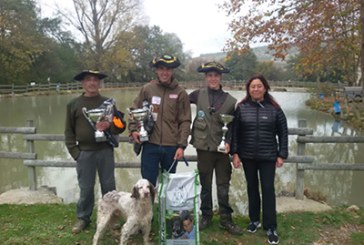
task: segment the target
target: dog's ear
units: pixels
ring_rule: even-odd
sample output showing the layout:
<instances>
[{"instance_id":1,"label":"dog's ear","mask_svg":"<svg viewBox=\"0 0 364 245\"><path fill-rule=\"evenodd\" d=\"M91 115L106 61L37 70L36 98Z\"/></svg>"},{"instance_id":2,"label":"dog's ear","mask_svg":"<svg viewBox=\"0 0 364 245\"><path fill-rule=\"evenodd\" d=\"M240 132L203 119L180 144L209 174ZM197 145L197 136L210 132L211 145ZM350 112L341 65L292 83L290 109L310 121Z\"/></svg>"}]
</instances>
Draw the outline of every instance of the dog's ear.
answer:
<instances>
[{"instance_id":1,"label":"dog's ear","mask_svg":"<svg viewBox=\"0 0 364 245\"><path fill-rule=\"evenodd\" d=\"M154 202L154 201L156 193L155 188L153 184L149 182L149 188L150 194L152 201L153 204Z\"/></svg>"},{"instance_id":2,"label":"dog's ear","mask_svg":"<svg viewBox=\"0 0 364 245\"><path fill-rule=\"evenodd\" d=\"M139 199L140 198L139 189L137 186L134 186L132 190L132 194L131 197L134 198Z\"/></svg>"}]
</instances>

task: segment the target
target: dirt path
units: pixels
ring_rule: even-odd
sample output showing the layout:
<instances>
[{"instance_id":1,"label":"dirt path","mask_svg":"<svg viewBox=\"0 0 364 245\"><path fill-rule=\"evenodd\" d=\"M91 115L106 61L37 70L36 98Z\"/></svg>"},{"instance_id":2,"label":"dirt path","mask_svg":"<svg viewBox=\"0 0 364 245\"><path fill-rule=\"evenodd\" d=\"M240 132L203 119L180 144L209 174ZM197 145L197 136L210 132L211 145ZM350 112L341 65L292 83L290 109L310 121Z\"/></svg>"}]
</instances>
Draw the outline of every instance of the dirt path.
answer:
<instances>
[{"instance_id":1,"label":"dirt path","mask_svg":"<svg viewBox=\"0 0 364 245\"><path fill-rule=\"evenodd\" d=\"M27 188L17 189L12 190L5 192L0 195L0 204L26 204L49 203L61 203L63 202L62 198L56 196L52 190L46 187L43 187L36 191L32 191ZM304 200L298 200L293 197L277 197L277 212L280 213L285 212L308 211L317 212L326 211L331 209L331 207L323 203L322 203L308 199L305 196Z\"/></svg>"},{"instance_id":2,"label":"dirt path","mask_svg":"<svg viewBox=\"0 0 364 245\"><path fill-rule=\"evenodd\" d=\"M0 195L0 204L36 204L41 203L45 204L56 203L63 203L63 199L55 195L55 193L51 190L45 187L46 188L39 188L39 190L33 191L32 191L27 188L16 189L5 192Z\"/></svg>"}]
</instances>

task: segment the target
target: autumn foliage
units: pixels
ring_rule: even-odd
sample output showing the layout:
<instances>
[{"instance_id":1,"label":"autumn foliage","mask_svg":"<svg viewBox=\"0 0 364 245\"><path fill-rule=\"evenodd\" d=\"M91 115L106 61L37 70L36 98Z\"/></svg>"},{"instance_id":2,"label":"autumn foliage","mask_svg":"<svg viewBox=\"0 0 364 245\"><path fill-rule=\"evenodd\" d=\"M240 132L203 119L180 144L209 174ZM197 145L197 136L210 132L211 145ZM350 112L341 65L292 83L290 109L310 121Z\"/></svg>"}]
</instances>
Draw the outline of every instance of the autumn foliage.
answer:
<instances>
[{"instance_id":1,"label":"autumn foliage","mask_svg":"<svg viewBox=\"0 0 364 245\"><path fill-rule=\"evenodd\" d=\"M302 76L309 76L316 75L317 79L333 77L353 85L358 79L358 70L360 66L361 39L360 28L360 14L361 0L339 0L327 1L305 0L300 1L288 0L254 0L248 1L242 0L225 1L223 7L228 15L232 18L230 26L233 36L226 46L226 50L245 50L255 43L269 43L269 48L275 51L275 57L279 59L286 59L289 48L296 47L300 52L295 68Z\"/></svg>"}]
</instances>

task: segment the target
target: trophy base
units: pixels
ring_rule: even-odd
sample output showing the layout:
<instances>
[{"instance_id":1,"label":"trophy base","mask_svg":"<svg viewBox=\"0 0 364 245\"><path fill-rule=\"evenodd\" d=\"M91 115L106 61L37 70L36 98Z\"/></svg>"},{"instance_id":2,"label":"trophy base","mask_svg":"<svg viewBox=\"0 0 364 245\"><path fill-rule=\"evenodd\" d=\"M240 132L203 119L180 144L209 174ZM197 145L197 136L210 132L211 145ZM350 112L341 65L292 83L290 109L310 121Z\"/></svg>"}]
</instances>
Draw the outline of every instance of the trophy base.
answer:
<instances>
[{"instance_id":1,"label":"trophy base","mask_svg":"<svg viewBox=\"0 0 364 245\"><path fill-rule=\"evenodd\" d=\"M221 144L217 147L217 151L220 152L225 153L226 147L225 149L225 144Z\"/></svg>"},{"instance_id":2,"label":"trophy base","mask_svg":"<svg viewBox=\"0 0 364 245\"><path fill-rule=\"evenodd\" d=\"M223 148L218 148L217 150L218 152L225 153L225 150L227 149Z\"/></svg>"},{"instance_id":3,"label":"trophy base","mask_svg":"<svg viewBox=\"0 0 364 245\"><path fill-rule=\"evenodd\" d=\"M105 132L97 131L95 133L95 138L96 142L103 142L107 141L107 139L104 133Z\"/></svg>"},{"instance_id":4,"label":"trophy base","mask_svg":"<svg viewBox=\"0 0 364 245\"><path fill-rule=\"evenodd\" d=\"M145 142L149 141L149 138L146 134L146 136L139 135L139 139L141 142Z\"/></svg>"}]
</instances>

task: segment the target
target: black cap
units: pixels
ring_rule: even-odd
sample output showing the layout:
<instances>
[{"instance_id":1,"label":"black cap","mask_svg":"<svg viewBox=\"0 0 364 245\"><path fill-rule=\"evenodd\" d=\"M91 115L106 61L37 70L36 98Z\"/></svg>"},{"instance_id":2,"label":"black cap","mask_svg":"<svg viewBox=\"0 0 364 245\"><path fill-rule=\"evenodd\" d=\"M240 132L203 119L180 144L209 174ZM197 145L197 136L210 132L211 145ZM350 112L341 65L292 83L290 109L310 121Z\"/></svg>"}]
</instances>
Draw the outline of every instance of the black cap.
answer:
<instances>
[{"instance_id":1,"label":"black cap","mask_svg":"<svg viewBox=\"0 0 364 245\"><path fill-rule=\"evenodd\" d=\"M164 56L154 58L150 63L151 68L152 67L156 67L160 65L162 65L169 68L178 68L176 67L180 66L180 62L178 58L171 55L164 54L166 55L162 55Z\"/></svg>"},{"instance_id":2,"label":"black cap","mask_svg":"<svg viewBox=\"0 0 364 245\"><path fill-rule=\"evenodd\" d=\"M85 78L86 75L93 75L99 78L100 80L106 78L107 76L107 75L102 73L98 71L90 70L83 70L81 73L77 74L74 78L74 80L81 81Z\"/></svg>"},{"instance_id":3,"label":"black cap","mask_svg":"<svg viewBox=\"0 0 364 245\"><path fill-rule=\"evenodd\" d=\"M229 73L230 71L229 69L225 67L221 64L217 62L213 61L214 62L208 62L204 64L203 64L197 68L197 71L200 72L206 73L212 71L213 71L217 72L221 74L222 73Z\"/></svg>"}]
</instances>

